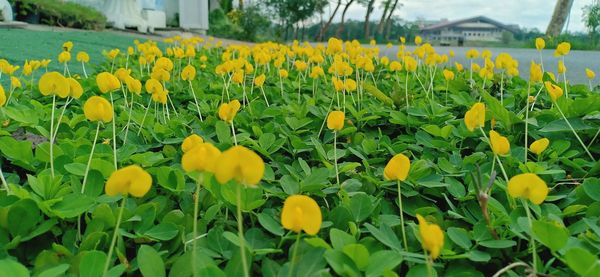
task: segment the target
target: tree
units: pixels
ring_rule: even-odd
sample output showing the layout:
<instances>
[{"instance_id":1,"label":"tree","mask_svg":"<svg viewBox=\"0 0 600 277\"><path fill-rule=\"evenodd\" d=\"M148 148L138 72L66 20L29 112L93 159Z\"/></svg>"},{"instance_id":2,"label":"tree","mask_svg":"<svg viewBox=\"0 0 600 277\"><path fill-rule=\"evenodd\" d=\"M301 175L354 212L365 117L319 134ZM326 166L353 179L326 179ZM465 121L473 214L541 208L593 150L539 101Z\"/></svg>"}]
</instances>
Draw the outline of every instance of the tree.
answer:
<instances>
[{"instance_id":1,"label":"tree","mask_svg":"<svg viewBox=\"0 0 600 277\"><path fill-rule=\"evenodd\" d=\"M583 21L584 25L588 28L589 34L593 44L595 46L597 42L597 36L598 28L600 25L600 4L597 0L593 2L595 3L587 5L583 7Z\"/></svg>"},{"instance_id":2,"label":"tree","mask_svg":"<svg viewBox=\"0 0 600 277\"><path fill-rule=\"evenodd\" d=\"M374 6L375 0L368 0L367 4L367 8L365 17L364 26L364 35L365 39L368 39L370 36L370 17L374 9Z\"/></svg>"},{"instance_id":3,"label":"tree","mask_svg":"<svg viewBox=\"0 0 600 277\"><path fill-rule=\"evenodd\" d=\"M389 38L390 25L390 21L395 10L397 6L399 0L394 0L394 2L391 7L389 11L388 16L386 20L384 28L385 27L386 27L385 40L388 40ZM399 5L402 6L402 4Z\"/></svg>"},{"instance_id":4,"label":"tree","mask_svg":"<svg viewBox=\"0 0 600 277\"><path fill-rule=\"evenodd\" d=\"M323 37L324 34L327 30L331 24L331 23L338 11L342 3L342 0L338 0L335 8L326 24L322 26L318 34L315 39L317 41L321 41Z\"/></svg>"},{"instance_id":5,"label":"tree","mask_svg":"<svg viewBox=\"0 0 600 277\"><path fill-rule=\"evenodd\" d=\"M561 33L567 18L570 13L571 8L573 4L574 0L557 0L551 20L548 26L546 31L546 35L554 37L558 36Z\"/></svg>"},{"instance_id":6,"label":"tree","mask_svg":"<svg viewBox=\"0 0 600 277\"><path fill-rule=\"evenodd\" d=\"M382 34L385 21L386 20L388 11L391 5L392 0L385 0L382 4L382 5L384 8L384 10L382 16L378 25L377 32L378 34Z\"/></svg>"},{"instance_id":7,"label":"tree","mask_svg":"<svg viewBox=\"0 0 600 277\"><path fill-rule=\"evenodd\" d=\"M342 34L344 28L345 16L351 4L355 2L355 0L350 0L347 2L346 3L342 13L341 20L341 21L336 32L336 37L340 37Z\"/></svg>"}]
</instances>

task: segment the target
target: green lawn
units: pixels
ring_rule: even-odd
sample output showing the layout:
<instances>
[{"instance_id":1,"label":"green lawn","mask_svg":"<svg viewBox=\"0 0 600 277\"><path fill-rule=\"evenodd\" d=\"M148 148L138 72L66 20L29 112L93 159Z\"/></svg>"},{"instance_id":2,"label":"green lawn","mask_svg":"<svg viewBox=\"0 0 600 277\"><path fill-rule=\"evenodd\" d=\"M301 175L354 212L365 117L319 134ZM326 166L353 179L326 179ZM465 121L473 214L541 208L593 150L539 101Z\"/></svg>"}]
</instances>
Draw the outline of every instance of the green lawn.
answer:
<instances>
[{"instance_id":1,"label":"green lawn","mask_svg":"<svg viewBox=\"0 0 600 277\"><path fill-rule=\"evenodd\" d=\"M50 65L50 70L55 70L62 71L63 67L57 63L57 56L62 51L61 47L64 41L71 41L75 44L72 53L72 59L69 65L72 73L82 73L80 64L76 61L76 54L80 51L86 51L90 56L90 64L98 64L106 59L102 56L102 50L109 50L115 48L120 48L124 45L132 45L132 41L137 38L131 35L121 35L108 32L78 31L38 31L18 29L0 29L0 58L8 60L10 63L22 66L26 60L48 58L54 60ZM124 51L127 49L120 49Z\"/></svg>"}]
</instances>

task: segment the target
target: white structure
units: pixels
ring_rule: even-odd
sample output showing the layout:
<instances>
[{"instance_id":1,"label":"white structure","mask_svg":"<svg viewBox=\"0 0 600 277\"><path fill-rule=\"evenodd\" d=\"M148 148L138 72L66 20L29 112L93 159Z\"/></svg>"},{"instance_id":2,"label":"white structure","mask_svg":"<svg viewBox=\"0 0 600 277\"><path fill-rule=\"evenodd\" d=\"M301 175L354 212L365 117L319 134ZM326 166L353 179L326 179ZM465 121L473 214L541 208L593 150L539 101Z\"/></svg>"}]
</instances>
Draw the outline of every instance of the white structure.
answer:
<instances>
[{"instance_id":1,"label":"white structure","mask_svg":"<svg viewBox=\"0 0 600 277\"><path fill-rule=\"evenodd\" d=\"M2 20L3 21L7 22L11 22L13 19L13 15L12 8L8 2L7 0L0 0L0 13Z\"/></svg>"},{"instance_id":2,"label":"white structure","mask_svg":"<svg viewBox=\"0 0 600 277\"><path fill-rule=\"evenodd\" d=\"M208 0L68 0L92 7L100 11L107 17L108 23L119 29L130 28L137 28L139 32L144 32L148 31L153 32L155 28L165 28L168 21L170 22L179 14L180 27L197 31L204 32L208 31Z\"/></svg>"},{"instance_id":3,"label":"white structure","mask_svg":"<svg viewBox=\"0 0 600 277\"><path fill-rule=\"evenodd\" d=\"M480 16L476 17L454 21L450 21L446 20L438 23L422 27L421 32L422 36L427 40L434 42L438 42L441 44L451 44L456 43L460 44L465 41L502 41L502 32L509 32L514 34L518 28L514 26L501 23L484 16Z\"/></svg>"}]
</instances>

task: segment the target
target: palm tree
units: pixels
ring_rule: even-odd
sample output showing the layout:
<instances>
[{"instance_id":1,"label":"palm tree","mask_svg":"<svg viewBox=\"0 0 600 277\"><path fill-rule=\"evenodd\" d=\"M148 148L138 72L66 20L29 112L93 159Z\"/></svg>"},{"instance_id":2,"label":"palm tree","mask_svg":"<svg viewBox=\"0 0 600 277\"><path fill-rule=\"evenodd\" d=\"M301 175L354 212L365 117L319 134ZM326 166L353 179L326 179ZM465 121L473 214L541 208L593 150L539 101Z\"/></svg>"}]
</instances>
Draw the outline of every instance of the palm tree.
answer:
<instances>
[{"instance_id":1,"label":"palm tree","mask_svg":"<svg viewBox=\"0 0 600 277\"><path fill-rule=\"evenodd\" d=\"M341 18L341 22L339 23L338 28L336 32L336 37L340 38L342 34L344 28L345 16L347 12L348 9L352 3L354 3L355 0L349 0L346 4L343 11Z\"/></svg>"},{"instance_id":2,"label":"palm tree","mask_svg":"<svg viewBox=\"0 0 600 277\"><path fill-rule=\"evenodd\" d=\"M342 0L338 0L336 6L334 10L330 16L326 24L322 26L315 39L317 41L321 41L325 33L328 29L331 24L331 23L338 11L342 3Z\"/></svg>"},{"instance_id":3,"label":"palm tree","mask_svg":"<svg viewBox=\"0 0 600 277\"><path fill-rule=\"evenodd\" d=\"M374 9L374 6L375 0L368 0L367 4L367 8L365 17L364 28L364 36L367 40L369 38L370 34L370 17Z\"/></svg>"}]
</instances>

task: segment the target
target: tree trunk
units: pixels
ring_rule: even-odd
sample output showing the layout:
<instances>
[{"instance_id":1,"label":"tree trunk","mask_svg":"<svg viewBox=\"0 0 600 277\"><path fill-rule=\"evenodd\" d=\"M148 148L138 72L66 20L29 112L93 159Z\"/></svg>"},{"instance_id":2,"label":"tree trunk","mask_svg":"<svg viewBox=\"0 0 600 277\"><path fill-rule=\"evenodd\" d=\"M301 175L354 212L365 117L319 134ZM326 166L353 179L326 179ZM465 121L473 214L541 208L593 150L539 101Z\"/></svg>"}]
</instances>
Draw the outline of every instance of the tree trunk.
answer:
<instances>
[{"instance_id":1,"label":"tree trunk","mask_svg":"<svg viewBox=\"0 0 600 277\"><path fill-rule=\"evenodd\" d=\"M546 31L546 35L549 36L555 37L561 34L562 30L564 26L573 4L574 0L557 0L551 20L548 26Z\"/></svg>"},{"instance_id":2,"label":"tree trunk","mask_svg":"<svg viewBox=\"0 0 600 277\"><path fill-rule=\"evenodd\" d=\"M374 4L375 0L369 0L365 17L364 28L364 37L365 39L369 39L370 33L370 22L369 22L371 14L374 8Z\"/></svg>"},{"instance_id":3,"label":"tree trunk","mask_svg":"<svg viewBox=\"0 0 600 277\"><path fill-rule=\"evenodd\" d=\"M330 25L338 10L341 5L341 0L338 0L338 1L334 10L326 24L323 26L322 27L319 32L315 39L317 41L321 41L325 32L326 32Z\"/></svg>"},{"instance_id":4,"label":"tree trunk","mask_svg":"<svg viewBox=\"0 0 600 277\"><path fill-rule=\"evenodd\" d=\"M389 11L387 19L385 25L386 29L385 36L385 40L389 40L389 34L390 30L391 18L397 6L398 2L398 0L395 0L390 10Z\"/></svg>"},{"instance_id":5,"label":"tree trunk","mask_svg":"<svg viewBox=\"0 0 600 277\"><path fill-rule=\"evenodd\" d=\"M345 6L342 14L341 21L336 32L336 37L341 38L342 33L344 28L345 14L346 16L347 11L350 6L355 0L350 0Z\"/></svg>"},{"instance_id":6,"label":"tree trunk","mask_svg":"<svg viewBox=\"0 0 600 277\"><path fill-rule=\"evenodd\" d=\"M390 7L391 1L392 0L389 0L384 3L384 11L378 25L377 32L378 34L382 34L383 32L383 27L385 20L387 17L387 13Z\"/></svg>"}]
</instances>

